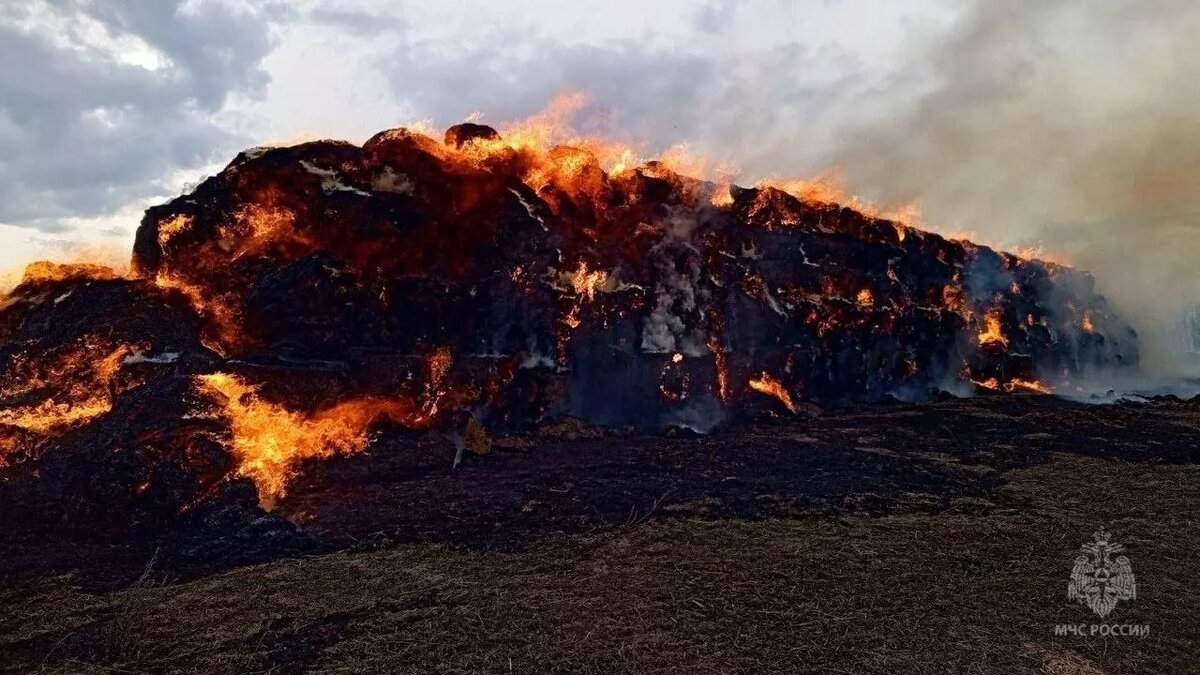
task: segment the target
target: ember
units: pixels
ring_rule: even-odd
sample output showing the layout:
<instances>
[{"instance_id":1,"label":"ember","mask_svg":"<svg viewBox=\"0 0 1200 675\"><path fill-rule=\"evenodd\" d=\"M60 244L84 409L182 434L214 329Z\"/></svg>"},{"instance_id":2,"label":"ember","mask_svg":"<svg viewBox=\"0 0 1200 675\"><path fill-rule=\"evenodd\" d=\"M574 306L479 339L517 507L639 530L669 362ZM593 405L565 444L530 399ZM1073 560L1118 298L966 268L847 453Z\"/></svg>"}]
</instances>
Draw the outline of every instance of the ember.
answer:
<instances>
[{"instance_id":1,"label":"ember","mask_svg":"<svg viewBox=\"0 0 1200 675\"><path fill-rule=\"evenodd\" d=\"M86 342L68 349L56 358L39 363L33 360L15 357L10 364L9 371L18 381L6 388L3 393L9 399L26 399L40 391L55 391L51 397L25 405L16 405L0 409L0 425L11 425L44 434L70 427L107 412L111 406L110 383L131 348L122 344L112 349L96 341Z\"/></svg>"}]
</instances>

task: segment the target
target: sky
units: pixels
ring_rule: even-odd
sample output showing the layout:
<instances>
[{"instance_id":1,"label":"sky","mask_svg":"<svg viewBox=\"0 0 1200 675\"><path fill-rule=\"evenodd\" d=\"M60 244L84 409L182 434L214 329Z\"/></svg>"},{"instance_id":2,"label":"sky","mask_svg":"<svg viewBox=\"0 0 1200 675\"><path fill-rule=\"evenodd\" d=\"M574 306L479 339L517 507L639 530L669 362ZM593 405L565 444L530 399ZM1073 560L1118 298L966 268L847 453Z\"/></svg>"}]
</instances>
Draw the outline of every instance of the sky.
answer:
<instances>
[{"instance_id":1,"label":"sky","mask_svg":"<svg viewBox=\"0 0 1200 675\"><path fill-rule=\"evenodd\" d=\"M657 150L683 141L723 162L772 173L821 170L818 146L855 103L893 74L891 65L927 25L946 23L953 13L940 3L679 1L555 2L532 0L509 2L243 2L220 0L8 0L0 5L0 207L1 267L18 264L39 251L115 241L124 247L146 205L169 198L222 166L244 147L330 136L360 142L383 129L426 120L439 129L477 112L484 122L498 124L527 117L565 91L583 91L588 102L578 119L582 126ZM777 142L802 147L775 167L763 158Z\"/></svg>"},{"instance_id":2,"label":"sky","mask_svg":"<svg viewBox=\"0 0 1200 675\"><path fill-rule=\"evenodd\" d=\"M425 120L438 129L473 115L496 126L533 114L564 90L587 95L577 126L655 151L681 142L736 173L739 184L770 176L806 176L833 171L860 197L889 205L918 200L926 226L1006 246L1041 246L1095 272L1102 290L1144 324L1167 322L1200 297L1200 236L1200 49L1200 4L1190 0L765 0L513 1L53 0L4 0L0 5L0 270L39 257L124 257L144 207L177 196L248 146L329 137L361 142L379 130Z\"/></svg>"}]
</instances>

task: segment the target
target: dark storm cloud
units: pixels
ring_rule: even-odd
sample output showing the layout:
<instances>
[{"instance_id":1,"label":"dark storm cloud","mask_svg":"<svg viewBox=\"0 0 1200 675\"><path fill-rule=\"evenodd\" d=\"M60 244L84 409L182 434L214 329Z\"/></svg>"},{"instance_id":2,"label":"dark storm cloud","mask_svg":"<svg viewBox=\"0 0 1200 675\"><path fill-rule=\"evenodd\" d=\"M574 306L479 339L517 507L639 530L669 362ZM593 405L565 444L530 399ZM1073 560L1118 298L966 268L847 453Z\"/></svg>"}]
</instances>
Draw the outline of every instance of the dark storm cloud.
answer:
<instances>
[{"instance_id":1,"label":"dark storm cloud","mask_svg":"<svg viewBox=\"0 0 1200 675\"><path fill-rule=\"evenodd\" d=\"M60 217L98 215L161 190L162 181L175 169L200 166L242 142L213 119L231 94L258 92L269 79L259 65L271 47L268 21L276 9L240 9L217 2L175 2L152 0L42 3L17 0L0 8L0 222L54 229ZM107 49L80 49L84 29L94 36L99 26L111 38L137 38L167 61L155 71L121 61ZM29 29L30 23L57 21L47 29Z\"/></svg>"}]
</instances>

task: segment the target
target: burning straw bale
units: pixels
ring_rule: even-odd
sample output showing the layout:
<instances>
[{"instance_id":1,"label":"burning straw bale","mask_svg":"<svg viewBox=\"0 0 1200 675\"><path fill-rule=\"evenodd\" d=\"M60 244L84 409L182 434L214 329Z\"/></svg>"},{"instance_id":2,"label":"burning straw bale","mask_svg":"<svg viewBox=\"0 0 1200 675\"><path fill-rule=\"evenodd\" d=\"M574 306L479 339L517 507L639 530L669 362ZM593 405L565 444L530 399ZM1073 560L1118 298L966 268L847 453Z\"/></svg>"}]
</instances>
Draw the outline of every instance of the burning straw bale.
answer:
<instances>
[{"instance_id":1,"label":"burning straw bale","mask_svg":"<svg viewBox=\"0 0 1200 675\"><path fill-rule=\"evenodd\" d=\"M592 425L649 430L684 428L705 433L729 418L794 415L824 405L889 398L924 398L946 388L980 386L1003 391L1051 391L1096 370L1137 367L1136 335L1108 306L1085 272L958 242L832 203L809 185L745 188L688 178L667 162L636 162L601 145L554 146L531 127L506 136L478 124L449 129L443 143L406 128L383 131L362 145L328 141L246 151L190 193L148 210L136 235L130 280L95 266L36 265L0 308L0 436L11 449L0 453L0 469L58 484L103 465L124 468L94 496L105 499L120 485L122 509L188 510L229 484L251 480L268 507L310 460L360 452L390 429L480 430L468 439L477 452L489 433L524 432L567 415ZM154 412L178 428L139 429ZM200 418L209 426L196 438L177 437Z\"/></svg>"}]
</instances>

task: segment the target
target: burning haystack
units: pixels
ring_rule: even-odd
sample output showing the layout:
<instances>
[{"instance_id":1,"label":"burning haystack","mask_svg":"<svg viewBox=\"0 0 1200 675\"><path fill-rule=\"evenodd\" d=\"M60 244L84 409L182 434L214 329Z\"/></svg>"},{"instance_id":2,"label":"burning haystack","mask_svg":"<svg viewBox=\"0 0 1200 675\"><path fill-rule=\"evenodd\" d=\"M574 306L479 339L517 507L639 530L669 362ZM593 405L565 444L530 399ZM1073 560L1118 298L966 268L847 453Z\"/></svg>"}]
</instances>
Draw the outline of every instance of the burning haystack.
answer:
<instances>
[{"instance_id":1,"label":"burning haystack","mask_svg":"<svg viewBox=\"0 0 1200 675\"><path fill-rule=\"evenodd\" d=\"M537 145L473 123L452 127L441 142L405 128L381 132L361 146L328 141L246 151L190 193L148 210L135 238L132 279L89 266L34 265L0 308L0 470L42 520L90 528L174 517L254 485L264 503L279 496L305 460L363 450L379 429L518 429L566 413L596 423L649 429L678 425L705 431L729 416L796 414L803 406L931 395L940 390L1050 391L1098 369L1137 367L1136 334L1108 308L1087 273L946 238L771 186L750 189L686 177L663 163L602 162L595 148Z\"/></svg>"}]
</instances>

